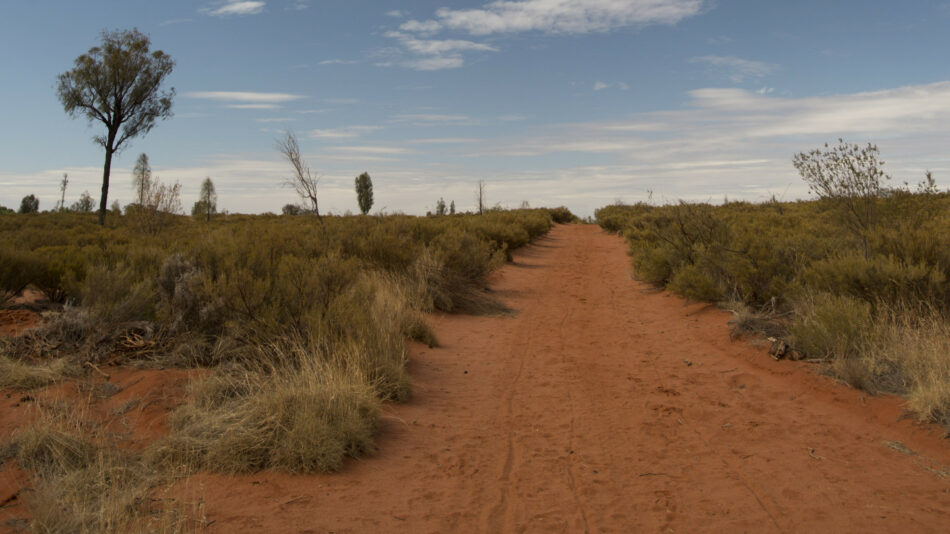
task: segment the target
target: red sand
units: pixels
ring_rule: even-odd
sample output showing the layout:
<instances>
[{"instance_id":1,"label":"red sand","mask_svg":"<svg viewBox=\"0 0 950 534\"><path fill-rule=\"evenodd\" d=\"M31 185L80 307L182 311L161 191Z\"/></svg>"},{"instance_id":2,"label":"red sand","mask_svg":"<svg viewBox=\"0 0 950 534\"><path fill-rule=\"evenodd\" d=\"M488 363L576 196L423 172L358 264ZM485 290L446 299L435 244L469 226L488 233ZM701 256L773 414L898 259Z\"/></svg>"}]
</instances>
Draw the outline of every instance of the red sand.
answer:
<instances>
[{"instance_id":1,"label":"red sand","mask_svg":"<svg viewBox=\"0 0 950 534\"><path fill-rule=\"evenodd\" d=\"M37 313L27 310L0 310L0 335L10 335L14 336L18 335L27 329L39 325L42 319Z\"/></svg>"},{"instance_id":2,"label":"red sand","mask_svg":"<svg viewBox=\"0 0 950 534\"><path fill-rule=\"evenodd\" d=\"M813 365L772 361L761 346L729 340L728 313L682 300L633 281L622 241L591 226L564 226L515 255L515 264L501 269L493 288L518 313L513 317L438 316L433 320L442 348L413 347L410 366L415 392L411 402L390 408L376 455L348 463L340 474L295 476L269 472L239 477L200 474L189 482L204 497L210 531L323 532L894 532L945 532L950 518L950 481L934 473L950 466L950 449L936 426L916 424L904 416L901 399L870 397L816 374Z\"/></svg>"}]
</instances>

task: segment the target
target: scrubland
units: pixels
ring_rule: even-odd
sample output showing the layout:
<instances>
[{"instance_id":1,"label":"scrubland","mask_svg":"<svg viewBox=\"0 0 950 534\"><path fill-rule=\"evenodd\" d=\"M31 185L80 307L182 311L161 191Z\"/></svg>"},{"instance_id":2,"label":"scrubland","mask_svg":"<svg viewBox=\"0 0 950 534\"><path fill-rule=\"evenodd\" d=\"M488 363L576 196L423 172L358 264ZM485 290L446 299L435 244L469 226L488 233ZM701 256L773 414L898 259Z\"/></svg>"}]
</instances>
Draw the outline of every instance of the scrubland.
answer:
<instances>
[{"instance_id":1,"label":"scrubland","mask_svg":"<svg viewBox=\"0 0 950 534\"><path fill-rule=\"evenodd\" d=\"M187 400L168 417L168 434L139 452L123 449L75 407L58 404L39 405L37 423L16 433L0 452L0 460L11 460L36 478L28 500L35 531L178 531L195 529L192 511L178 505L155 508L156 493L186 474L201 470L240 474L268 468L301 474L339 469L346 456L357 457L373 450L382 402L407 400L412 390L406 367L406 338L434 345L438 342L425 321L425 312L497 313L505 310L485 289L487 275L510 257L510 251L547 232L554 223L574 220L567 209L539 209L424 218L405 216L220 216L208 222L170 215L146 225L133 215L112 215L104 228L89 214L57 213L0 216L0 298L8 303L28 287L42 292L49 305L42 324L17 336L0 338L0 388L29 389L96 372L109 365L202 368L204 378L191 384Z\"/></svg>"},{"instance_id":2,"label":"scrubland","mask_svg":"<svg viewBox=\"0 0 950 534\"><path fill-rule=\"evenodd\" d=\"M904 189L888 190L863 201L866 225L858 227L842 199L790 202L726 202L721 205L682 202L661 206L643 204L606 206L595 213L601 227L624 234L637 277L693 300L717 302L735 313L735 331L753 331L785 340L796 355L827 364L827 369L837 377L868 392L904 395L914 413L922 419L950 425L950 195L933 191L911 192Z\"/></svg>"}]
</instances>

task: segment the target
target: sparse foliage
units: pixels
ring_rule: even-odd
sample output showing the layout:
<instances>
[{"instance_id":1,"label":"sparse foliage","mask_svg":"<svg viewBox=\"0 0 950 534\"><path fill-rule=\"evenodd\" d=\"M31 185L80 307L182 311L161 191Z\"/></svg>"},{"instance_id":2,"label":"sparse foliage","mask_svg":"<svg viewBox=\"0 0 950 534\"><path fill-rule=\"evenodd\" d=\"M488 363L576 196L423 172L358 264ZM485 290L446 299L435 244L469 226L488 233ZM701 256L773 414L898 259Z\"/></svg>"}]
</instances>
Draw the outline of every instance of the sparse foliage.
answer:
<instances>
[{"instance_id":1,"label":"sparse foliage","mask_svg":"<svg viewBox=\"0 0 950 534\"><path fill-rule=\"evenodd\" d=\"M830 200L841 206L845 223L862 240L866 258L869 254L869 230L877 223L879 215L878 199L888 190L884 182L891 179L882 169L884 162L878 160L879 151L877 146L870 143L863 147L856 144L850 144L839 138L839 145L831 147L826 143L823 148L796 154L793 159L793 163L812 192L822 199Z\"/></svg>"},{"instance_id":2,"label":"sparse foliage","mask_svg":"<svg viewBox=\"0 0 950 534\"><path fill-rule=\"evenodd\" d=\"M435 216L444 216L446 213L446 205L443 199L441 198L436 202L436 207Z\"/></svg>"},{"instance_id":3,"label":"sparse foliage","mask_svg":"<svg viewBox=\"0 0 950 534\"><path fill-rule=\"evenodd\" d=\"M155 125L157 120L170 117L174 88L163 92L160 87L175 65L172 59L162 51L150 52L150 38L134 29L130 31L103 32L101 45L92 48L75 60L75 68L58 76L57 95L68 115L85 117L90 123L101 122L106 128L106 133L94 137L94 141L105 149L105 159L99 213L99 224L104 225L112 158L131 138L148 133Z\"/></svg>"},{"instance_id":4,"label":"sparse foliage","mask_svg":"<svg viewBox=\"0 0 950 534\"><path fill-rule=\"evenodd\" d=\"M454 215L456 213L456 209L454 200L453 199L450 203L449 212L450 215Z\"/></svg>"},{"instance_id":5,"label":"sparse foliage","mask_svg":"<svg viewBox=\"0 0 950 534\"><path fill-rule=\"evenodd\" d=\"M310 211L320 218L318 199L318 186L319 178L317 174L312 172L309 166L301 155L298 140L293 132L287 131L284 137L277 140L277 148L294 169L294 175L284 181L284 185L292 187L305 203L309 204Z\"/></svg>"},{"instance_id":6,"label":"sparse foliage","mask_svg":"<svg viewBox=\"0 0 950 534\"><path fill-rule=\"evenodd\" d=\"M94 207L94 200L88 191L84 191L78 200L70 206L70 210L73 211L83 213L89 213L93 211Z\"/></svg>"},{"instance_id":7,"label":"sparse foliage","mask_svg":"<svg viewBox=\"0 0 950 534\"><path fill-rule=\"evenodd\" d=\"M156 177L149 180L142 196L144 203L127 206L127 214L131 215L141 231L154 235L158 234L169 221L172 215L180 214L182 210L180 199L181 186L177 181L173 184L164 184Z\"/></svg>"},{"instance_id":8,"label":"sparse foliage","mask_svg":"<svg viewBox=\"0 0 950 534\"><path fill-rule=\"evenodd\" d=\"M486 185L483 179L477 183L475 197L476 195L476 203L479 216L484 213L485 199L485 193Z\"/></svg>"},{"instance_id":9,"label":"sparse foliage","mask_svg":"<svg viewBox=\"0 0 950 534\"><path fill-rule=\"evenodd\" d=\"M214 185L210 177L206 177L202 184L199 199L193 206L192 211L192 216L199 217L205 217L208 222L217 211L217 196Z\"/></svg>"},{"instance_id":10,"label":"sparse foliage","mask_svg":"<svg viewBox=\"0 0 950 534\"><path fill-rule=\"evenodd\" d=\"M147 154L143 153L139 155L133 170L133 185L139 205L145 206L146 201L145 196L151 184L152 173Z\"/></svg>"},{"instance_id":11,"label":"sparse foliage","mask_svg":"<svg viewBox=\"0 0 950 534\"><path fill-rule=\"evenodd\" d=\"M362 214L365 215L370 211L374 202L373 191L373 186L371 178L369 174L364 172L355 178L355 188L359 207Z\"/></svg>"},{"instance_id":12,"label":"sparse foliage","mask_svg":"<svg viewBox=\"0 0 950 534\"><path fill-rule=\"evenodd\" d=\"M65 210L65 193L68 183L68 174L64 173L60 184L61 198L56 208L59 212Z\"/></svg>"},{"instance_id":13,"label":"sparse foliage","mask_svg":"<svg viewBox=\"0 0 950 534\"><path fill-rule=\"evenodd\" d=\"M282 214L285 215L295 216L301 214L302 210L299 205L293 204L285 204L282 209Z\"/></svg>"},{"instance_id":14,"label":"sparse foliage","mask_svg":"<svg viewBox=\"0 0 950 534\"><path fill-rule=\"evenodd\" d=\"M35 195L31 194L26 196L22 199L20 204L19 213L24 214L34 213L38 213L39 209L39 200Z\"/></svg>"}]
</instances>

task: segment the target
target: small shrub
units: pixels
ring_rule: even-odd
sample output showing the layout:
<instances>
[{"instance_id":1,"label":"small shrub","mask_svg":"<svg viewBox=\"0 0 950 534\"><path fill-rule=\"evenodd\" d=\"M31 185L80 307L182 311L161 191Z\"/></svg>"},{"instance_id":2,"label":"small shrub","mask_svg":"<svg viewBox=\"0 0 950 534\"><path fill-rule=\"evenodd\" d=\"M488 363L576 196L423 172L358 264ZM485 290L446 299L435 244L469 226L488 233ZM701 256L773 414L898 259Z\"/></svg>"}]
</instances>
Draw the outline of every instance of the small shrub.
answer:
<instances>
[{"instance_id":1,"label":"small shrub","mask_svg":"<svg viewBox=\"0 0 950 534\"><path fill-rule=\"evenodd\" d=\"M673 275L667 287L673 292L690 299L702 301L717 302L723 298L723 292L710 277L705 274L696 266L692 265L687 265L677 270Z\"/></svg>"}]
</instances>

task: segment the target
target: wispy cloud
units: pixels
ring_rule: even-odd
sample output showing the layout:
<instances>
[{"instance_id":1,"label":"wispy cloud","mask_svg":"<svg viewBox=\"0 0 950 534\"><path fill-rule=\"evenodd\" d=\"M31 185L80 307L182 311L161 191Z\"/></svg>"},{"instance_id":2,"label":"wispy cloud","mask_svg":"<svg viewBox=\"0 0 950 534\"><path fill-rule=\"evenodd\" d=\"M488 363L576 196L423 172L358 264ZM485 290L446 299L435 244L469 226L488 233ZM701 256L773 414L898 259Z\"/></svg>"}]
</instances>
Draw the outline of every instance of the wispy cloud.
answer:
<instances>
[{"instance_id":1,"label":"wispy cloud","mask_svg":"<svg viewBox=\"0 0 950 534\"><path fill-rule=\"evenodd\" d=\"M412 151L403 147L389 146L344 146L335 148L334 150L347 153L375 155L401 155L413 153Z\"/></svg>"},{"instance_id":2,"label":"wispy cloud","mask_svg":"<svg viewBox=\"0 0 950 534\"><path fill-rule=\"evenodd\" d=\"M459 55L453 55L449 56L438 56L415 58L405 61L403 65L414 70L423 71L431 71L461 68L464 64L464 59ZM391 66L390 64L384 66Z\"/></svg>"},{"instance_id":3,"label":"wispy cloud","mask_svg":"<svg viewBox=\"0 0 950 534\"><path fill-rule=\"evenodd\" d=\"M439 137L441 138L415 139L405 141L406 144L415 145L434 145L457 144L471 144L478 143L482 140L471 138L459 138Z\"/></svg>"},{"instance_id":4,"label":"wispy cloud","mask_svg":"<svg viewBox=\"0 0 950 534\"><path fill-rule=\"evenodd\" d=\"M224 106L231 109L247 109L268 110L272 110L279 109L280 106L273 104L231 104L231 105Z\"/></svg>"},{"instance_id":5,"label":"wispy cloud","mask_svg":"<svg viewBox=\"0 0 950 534\"><path fill-rule=\"evenodd\" d=\"M502 1L497 0L476 9L456 9L442 8L436 11L434 19L423 21L408 21L401 26L402 31L433 32L442 29L460 30L475 35L537 31L553 33L580 33L605 32L621 28L636 27L658 24L675 24L682 19L699 14L705 4L702 0L540 0Z\"/></svg>"},{"instance_id":6,"label":"wispy cloud","mask_svg":"<svg viewBox=\"0 0 950 534\"><path fill-rule=\"evenodd\" d=\"M707 55L690 58L690 63L702 63L724 74L734 83L741 83L750 79L757 80L774 73L779 67L774 64L758 61L749 60L732 56L725 56Z\"/></svg>"},{"instance_id":7,"label":"wispy cloud","mask_svg":"<svg viewBox=\"0 0 950 534\"><path fill-rule=\"evenodd\" d=\"M263 123L279 123L292 122L298 119L293 118L277 117L275 118L262 118L256 119L256 122Z\"/></svg>"},{"instance_id":8,"label":"wispy cloud","mask_svg":"<svg viewBox=\"0 0 950 534\"><path fill-rule=\"evenodd\" d=\"M466 40L452 39L421 39L404 32L391 31L386 33L386 36L397 40L404 51L410 55L410 59L403 61L404 65L417 70L437 70L461 67L465 62L460 52L472 51L495 52L499 49L489 45Z\"/></svg>"},{"instance_id":9,"label":"wispy cloud","mask_svg":"<svg viewBox=\"0 0 950 534\"><path fill-rule=\"evenodd\" d=\"M616 88L624 91L629 90L629 85L623 82L611 83L596 81L593 86L593 90L594 92L605 90L605 89Z\"/></svg>"},{"instance_id":10,"label":"wispy cloud","mask_svg":"<svg viewBox=\"0 0 950 534\"><path fill-rule=\"evenodd\" d=\"M332 59L326 59L328 60L323 60L318 63L320 65L350 65L360 63L356 60Z\"/></svg>"},{"instance_id":11,"label":"wispy cloud","mask_svg":"<svg viewBox=\"0 0 950 534\"><path fill-rule=\"evenodd\" d=\"M346 139L358 137L362 135L372 133L381 130L382 126L349 126L345 127L332 129L315 129L307 132L309 137L317 139Z\"/></svg>"},{"instance_id":12,"label":"wispy cloud","mask_svg":"<svg viewBox=\"0 0 950 534\"><path fill-rule=\"evenodd\" d=\"M399 31L388 32L387 36L398 40L404 53L410 59L381 61L376 65L387 66L398 64L417 70L436 70L458 68L465 64L464 52L496 52L498 48L490 44L458 39L431 39L440 32L461 32L481 36L532 31L568 34L580 34L659 24L674 24L701 11L706 0L496 0L475 9L460 9L440 8L434 14L434 18L423 20L408 20L399 25Z\"/></svg>"},{"instance_id":13,"label":"wispy cloud","mask_svg":"<svg viewBox=\"0 0 950 534\"><path fill-rule=\"evenodd\" d=\"M400 10L391 10L386 13L387 16L395 18L404 18L407 14Z\"/></svg>"},{"instance_id":14,"label":"wispy cloud","mask_svg":"<svg viewBox=\"0 0 950 534\"><path fill-rule=\"evenodd\" d=\"M841 137L856 142L874 141L880 145L891 175L916 182L928 166L940 180L942 170L950 168L950 158L944 149L950 138L950 81L878 91L803 98L791 98L732 88L706 88L688 92L690 100L683 109L635 114L625 120L555 126L536 136L487 140L467 154L472 161L514 158L510 166L539 169L549 164L549 154L575 153L574 160L599 162L595 168L589 166L557 171L566 176L583 177L585 190L573 192L598 198L589 208L611 201L610 195L626 194L634 200L645 200L645 189L654 189L671 199L709 200L727 194L731 198L759 199L788 190L791 199L806 196L807 190L790 163L793 154Z\"/></svg>"},{"instance_id":15,"label":"wispy cloud","mask_svg":"<svg viewBox=\"0 0 950 534\"><path fill-rule=\"evenodd\" d=\"M193 22L194 19L188 18L174 18L176 19L171 19L163 21L158 25L163 26L181 24Z\"/></svg>"},{"instance_id":16,"label":"wispy cloud","mask_svg":"<svg viewBox=\"0 0 950 534\"><path fill-rule=\"evenodd\" d=\"M415 113L411 114L400 114L394 115L389 119L393 122L404 122L411 123L418 126L428 126L452 124L459 125L470 125L477 122L467 115L453 114L421 113Z\"/></svg>"},{"instance_id":17,"label":"wispy cloud","mask_svg":"<svg viewBox=\"0 0 950 534\"><path fill-rule=\"evenodd\" d=\"M212 3L208 6L199 9L199 12L212 16L224 17L229 16L254 15L263 12L267 2L261 1L237 0L225 0Z\"/></svg>"},{"instance_id":18,"label":"wispy cloud","mask_svg":"<svg viewBox=\"0 0 950 534\"><path fill-rule=\"evenodd\" d=\"M243 104L263 104L274 105L302 99L305 96L300 95L285 93L249 92L223 91L194 91L185 93L184 96L190 98L212 100L222 102L238 102Z\"/></svg>"}]
</instances>

